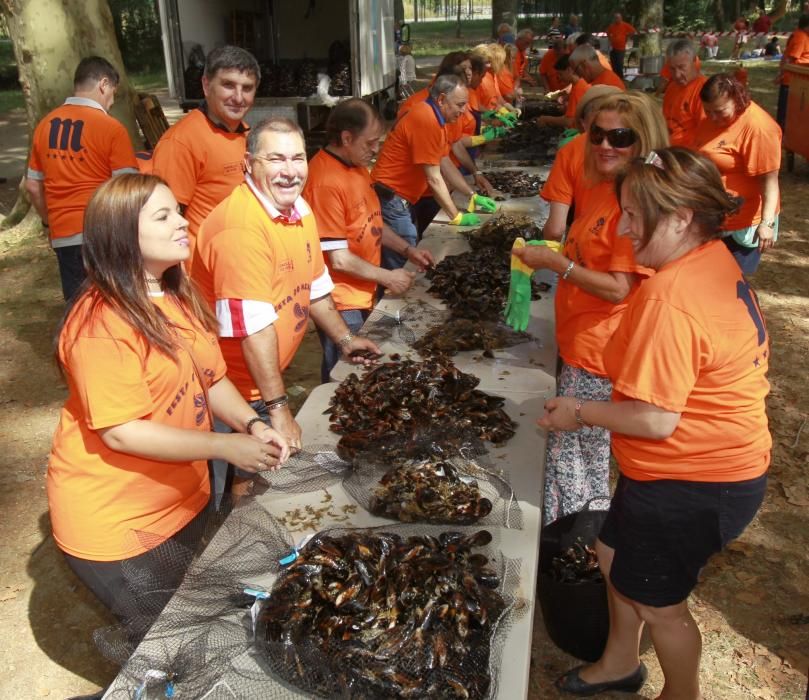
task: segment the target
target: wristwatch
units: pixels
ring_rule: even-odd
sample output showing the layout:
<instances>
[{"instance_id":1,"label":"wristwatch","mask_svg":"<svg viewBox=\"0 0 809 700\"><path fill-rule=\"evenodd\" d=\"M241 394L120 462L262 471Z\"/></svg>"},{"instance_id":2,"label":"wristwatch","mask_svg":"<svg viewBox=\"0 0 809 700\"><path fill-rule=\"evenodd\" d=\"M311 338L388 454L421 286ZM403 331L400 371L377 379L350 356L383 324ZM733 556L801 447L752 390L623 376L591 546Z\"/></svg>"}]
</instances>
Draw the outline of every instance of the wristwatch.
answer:
<instances>
[{"instance_id":1,"label":"wristwatch","mask_svg":"<svg viewBox=\"0 0 809 700\"><path fill-rule=\"evenodd\" d=\"M768 228L773 229L774 229L776 221L774 220L767 221L762 219L759 225L763 225Z\"/></svg>"}]
</instances>

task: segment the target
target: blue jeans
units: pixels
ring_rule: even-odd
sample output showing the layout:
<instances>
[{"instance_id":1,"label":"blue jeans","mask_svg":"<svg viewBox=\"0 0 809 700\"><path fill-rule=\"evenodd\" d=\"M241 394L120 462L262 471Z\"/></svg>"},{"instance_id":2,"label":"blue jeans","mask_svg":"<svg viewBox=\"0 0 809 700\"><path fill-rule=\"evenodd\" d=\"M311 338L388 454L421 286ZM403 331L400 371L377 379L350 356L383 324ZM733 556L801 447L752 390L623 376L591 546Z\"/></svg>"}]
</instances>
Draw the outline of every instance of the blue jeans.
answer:
<instances>
[{"instance_id":1,"label":"blue jeans","mask_svg":"<svg viewBox=\"0 0 809 700\"><path fill-rule=\"evenodd\" d=\"M624 63L625 51L611 50L609 54L609 59L613 70L619 77L623 78Z\"/></svg>"},{"instance_id":2,"label":"blue jeans","mask_svg":"<svg viewBox=\"0 0 809 700\"><path fill-rule=\"evenodd\" d=\"M381 210L383 221L396 233L412 246L416 247L418 236L416 226L412 220L409 202L398 196L394 196L387 200L381 200ZM382 251L382 262L381 267L390 270L402 268L407 261L404 257L383 246Z\"/></svg>"},{"instance_id":3,"label":"blue jeans","mask_svg":"<svg viewBox=\"0 0 809 700\"><path fill-rule=\"evenodd\" d=\"M323 350L323 357L321 365L321 382L326 383L330 381L330 373L341 357L342 354L339 346L333 341L317 326L317 331ZM351 310L341 310L339 313L351 332L355 334L361 329L370 312L365 310L357 309Z\"/></svg>"},{"instance_id":4,"label":"blue jeans","mask_svg":"<svg viewBox=\"0 0 809 700\"><path fill-rule=\"evenodd\" d=\"M215 509L219 511L224 494L230 492L230 487L234 475L245 477L253 477L251 473L243 472L224 460L209 460L209 474L211 481L211 496ZM267 425L271 427L270 415L263 400L249 402L251 406ZM223 434L229 434L235 431L218 418L214 417L214 431Z\"/></svg>"},{"instance_id":5,"label":"blue jeans","mask_svg":"<svg viewBox=\"0 0 809 700\"><path fill-rule=\"evenodd\" d=\"M751 247L745 246L739 243L730 236L726 236L722 240L730 251L742 271L746 276L755 273L759 265L761 258L761 250L757 247Z\"/></svg>"},{"instance_id":6,"label":"blue jeans","mask_svg":"<svg viewBox=\"0 0 809 700\"><path fill-rule=\"evenodd\" d=\"M70 246L60 247L54 248L58 264L64 300L67 302L70 301L84 280L86 275L83 262L81 245L72 245Z\"/></svg>"}]
</instances>

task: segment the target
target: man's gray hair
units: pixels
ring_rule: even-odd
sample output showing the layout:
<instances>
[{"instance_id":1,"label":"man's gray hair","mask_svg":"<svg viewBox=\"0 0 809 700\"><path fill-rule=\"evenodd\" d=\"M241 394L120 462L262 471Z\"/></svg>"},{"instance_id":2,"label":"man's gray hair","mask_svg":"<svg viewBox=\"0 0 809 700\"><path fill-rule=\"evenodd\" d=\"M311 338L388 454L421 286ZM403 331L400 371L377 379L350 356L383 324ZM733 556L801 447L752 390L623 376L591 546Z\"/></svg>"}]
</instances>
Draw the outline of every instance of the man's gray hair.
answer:
<instances>
[{"instance_id":1,"label":"man's gray hair","mask_svg":"<svg viewBox=\"0 0 809 700\"><path fill-rule=\"evenodd\" d=\"M596 50L590 44L581 44L570 54L570 61L577 64L585 61L596 62L598 61L598 56Z\"/></svg>"},{"instance_id":2,"label":"man's gray hair","mask_svg":"<svg viewBox=\"0 0 809 700\"><path fill-rule=\"evenodd\" d=\"M465 81L458 76L453 74L445 74L437 77L430 89L430 96L433 100L437 100L440 95L447 95L458 87L466 87Z\"/></svg>"},{"instance_id":3,"label":"man's gray hair","mask_svg":"<svg viewBox=\"0 0 809 700\"><path fill-rule=\"evenodd\" d=\"M249 130L247 141L247 149L248 153L256 155L260 138L265 132L286 133L297 133L305 143L304 132L298 124L287 118L275 117L271 117L263 120Z\"/></svg>"},{"instance_id":4,"label":"man's gray hair","mask_svg":"<svg viewBox=\"0 0 809 700\"><path fill-rule=\"evenodd\" d=\"M678 54L685 53L689 55L692 59L692 60L696 58L696 51L693 44L687 39L677 39L669 44L666 50L667 57L671 58Z\"/></svg>"},{"instance_id":5,"label":"man's gray hair","mask_svg":"<svg viewBox=\"0 0 809 700\"><path fill-rule=\"evenodd\" d=\"M529 28L526 28L519 31L516 36L516 39L521 39L530 40L534 38L534 34L533 30Z\"/></svg>"}]
</instances>

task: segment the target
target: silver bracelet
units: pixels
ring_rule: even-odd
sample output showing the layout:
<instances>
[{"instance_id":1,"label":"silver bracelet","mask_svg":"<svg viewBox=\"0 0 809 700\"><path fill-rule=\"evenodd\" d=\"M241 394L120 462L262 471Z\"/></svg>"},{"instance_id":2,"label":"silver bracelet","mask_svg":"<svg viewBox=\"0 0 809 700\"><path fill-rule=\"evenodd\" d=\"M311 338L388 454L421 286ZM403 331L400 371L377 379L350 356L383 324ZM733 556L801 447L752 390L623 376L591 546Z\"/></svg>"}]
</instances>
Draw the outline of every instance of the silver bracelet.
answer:
<instances>
[{"instance_id":1,"label":"silver bracelet","mask_svg":"<svg viewBox=\"0 0 809 700\"><path fill-rule=\"evenodd\" d=\"M350 332L338 341L338 346L342 348L346 346L351 343L355 336L352 332Z\"/></svg>"},{"instance_id":2,"label":"silver bracelet","mask_svg":"<svg viewBox=\"0 0 809 700\"><path fill-rule=\"evenodd\" d=\"M565 280L569 277L571 273L575 266L575 262L571 260L563 274L561 276L562 279Z\"/></svg>"}]
</instances>

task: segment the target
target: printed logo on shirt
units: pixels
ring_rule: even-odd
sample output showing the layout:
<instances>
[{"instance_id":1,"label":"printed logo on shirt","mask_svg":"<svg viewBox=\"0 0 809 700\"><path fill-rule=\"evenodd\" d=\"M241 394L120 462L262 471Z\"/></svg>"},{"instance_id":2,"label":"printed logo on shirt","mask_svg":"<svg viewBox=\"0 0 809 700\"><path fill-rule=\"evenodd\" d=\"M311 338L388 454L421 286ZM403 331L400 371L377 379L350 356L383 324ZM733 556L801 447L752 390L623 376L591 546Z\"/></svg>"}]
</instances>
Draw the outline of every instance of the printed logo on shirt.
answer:
<instances>
[{"instance_id":1,"label":"printed logo on shirt","mask_svg":"<svg viewBox=\"0 0 809 700\"><path fill-rule=\"evenodd\" d=\"M224 164L223 171L225 175L231 175L243 172L243 161L238 161Z\"/></svg>"},{"instance_id":2,"label":"printed logo on shirt","mask_svg":"<svg viewBox=\"0 0 809 700\"><path fill-rule=\"evenodd\" d=\"M294 262L291 258L283 261L279 265L279 272L294 272Z\"/></svg>"},{"instance_id":3,"label":"printed logo on shirt","mask_svg":"<svg viewBox=\"0 0 809 700\"><path fill-rule=\"evenodd\" d=\"M78 153L83 149L81 141L84 125L84 120L61 119L57 117L51 120L48 141L50 150L71 151ZM49 157L66 159L74 156L49 154Z\"/></svg>"},{"instance_id":4,"label":"printed logo on shirt","mask_svg":"<svg viewBox=\"0 0 809 700\"><path fill-rule=\"evenodd\" d=\"M309 240L306 243L306 248L307 262L310 263L312 262L312 258L311 247Z\"/></svg>"},{"instance_id":5,"label":"printed logo on shirt","mask_svg":"<svg viewBox=\"0 0 809 700\"><path fill-rule=\"evenodd\" d=\"M195 419L195 424L200 427L204 424L207 413L207 404L204 393L198 393L194 395Z\"/></svg>"},{"instance_id":6,"label":"printed logo on shirt","mask_svg":"<svg viewBox=\"0 0 809 700\"><path fill-rule=\"evenodd\" d=\"M308 314L309 308L307 305L302 305L296 302L293 309L293 313L298 320L295 326L295 332L298 333L304 328L308 320L309 312Z\"/></svg>"},{"instance_id":7,"label":"printed logo on shirt","mask_svg":"<svg viewBox=\"0 0 809 700\"><path fill-rule=\"evenodd\" d=\"M167 415L172 415L179 405L186 394L190 385L187 381L180 390L176 393L174 398L169 406L166 411Z\"/></svg>"}]
</instances>

